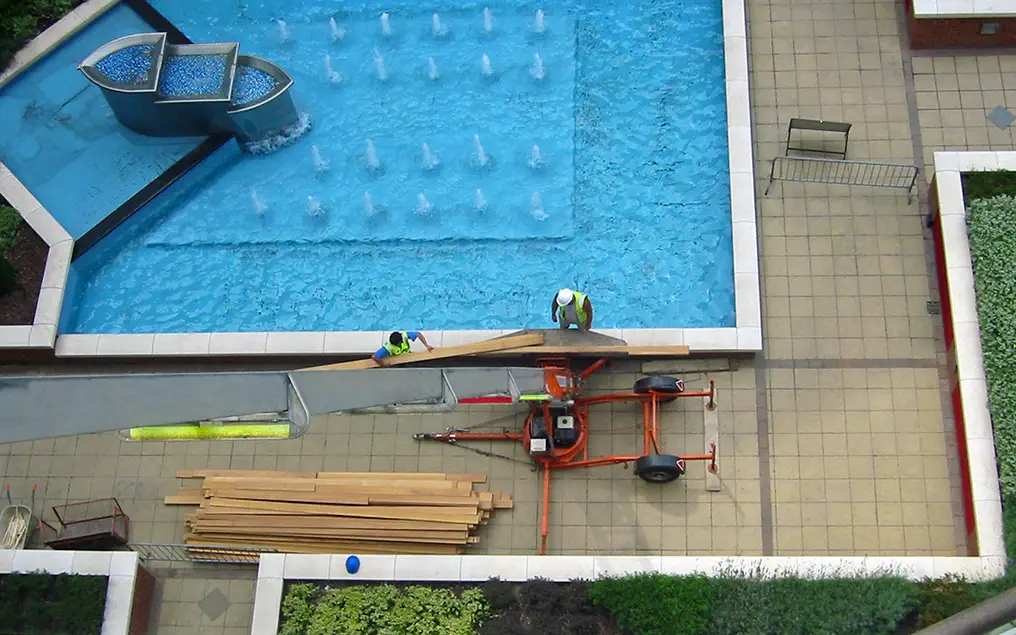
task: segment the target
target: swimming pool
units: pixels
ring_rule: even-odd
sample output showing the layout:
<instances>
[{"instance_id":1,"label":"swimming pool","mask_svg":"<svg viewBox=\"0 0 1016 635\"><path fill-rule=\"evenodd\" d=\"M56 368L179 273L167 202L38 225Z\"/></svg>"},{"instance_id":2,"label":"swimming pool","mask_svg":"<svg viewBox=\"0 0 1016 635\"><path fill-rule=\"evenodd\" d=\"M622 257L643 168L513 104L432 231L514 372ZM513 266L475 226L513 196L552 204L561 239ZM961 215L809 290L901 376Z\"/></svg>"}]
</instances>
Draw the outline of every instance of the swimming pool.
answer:
<instances>
[{"instance_id":1,"label":"swimming pool","mask_svg":"<svg viewBox=\"0 0 1016 635\"><path fill-rule=\"evenodd\" d=\"M589 291L597 308L597 327L734 327L734 286L721 8L678 0L617 6L604 0L538 5L512 2L414 7L407 4L365 5L343 12L315 5L294 12L275 0L240 10L224 3L152 3L196 42L238 41L242 51L272 60L294 77L297 100L314 119L314 129L301 141L272 155L253 157L228 144L73 265L60 332L69 333L380 330L404 324L427 329L506 329L548 325L549 300L560 285ZM384 10L389 14L392 36L385 38L378 18ZM534 33L535 12L542 7L546 32ZM483 8L490 7L493 33L485 32ZM332 17L346 37L333 42ZM433 36L435 11L445 35ZM440 78L431 80L431 57Z\"/></svg>"},{"instance_id":2,"label":"swimming pool","mask_svg":"<svg viewBox=\"0 0 1016 635\"><path fill-rule=\"evenodd\" d=\"M0 91L0 159L75 240L197 145L200 138L151 138L132 133L118 123L101 95L76 68L78 63L98 46L120 36L154 30L128 7L120 5L111 9L57 49L33 65Z\"/></svg>"}]
</instances>

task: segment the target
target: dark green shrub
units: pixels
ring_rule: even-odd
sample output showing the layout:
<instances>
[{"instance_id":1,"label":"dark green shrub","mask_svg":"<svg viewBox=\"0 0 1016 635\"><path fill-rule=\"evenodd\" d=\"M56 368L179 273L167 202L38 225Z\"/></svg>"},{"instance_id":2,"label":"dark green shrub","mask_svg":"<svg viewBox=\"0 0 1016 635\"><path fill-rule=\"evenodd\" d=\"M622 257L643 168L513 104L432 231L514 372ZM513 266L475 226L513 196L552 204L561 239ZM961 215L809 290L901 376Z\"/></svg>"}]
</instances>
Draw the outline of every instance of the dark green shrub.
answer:
<instances>
[{"instance_id":1,"label":"dark green shrub","mask_svg":"<svg viewBox=\"0 0 1016 635\"><path fill-rule=\"evenodd\" d=\"M705 576L676 577L659 574L642 574L620 578L601 578L590 585L590 596L594 604L604 607L611 612L620 627L638 635L671 635L679 625L679 632L686 635L694 635L707 632L710 596L709 581Z\"/></svg>"},{"instance_id":2,"label":"dark green shrub","mask_svg":"<svg viewBox=\"0 0 1016 635\"><path fill-rule=\"evenodd\" d=\"M13 264L4 256L0 254L0 296L5 295L15 288L17 284L17 271Z\"/></svg>"},{"instance_id":3,"label":"dark green shrub","mask_svg":"<svg viewBox=\"0 0 1016 635\"><path fill-rule=\"evenodd\" d=\"M937 580L928 580L918 584L918 594L920 602L920 610L917 617L916 626L922 628L929 626L950 616L974 605L979 601L973 591L973 586L961 579L947 576Z\"/></svg>"},{"instance_id":4,"label":"dark green shrub","mask_svg":"<svg viewBox=\"0 0 1016 635\"><path fill-rule=\"evenodd\" d=\"M582 580L560 583L538 579L523 583L510 583L490 580L481 587L494 613L491 617L483 622L478 631L481 635L605 635L619 632L614 625L614 621L605 609L594 606L589 593L590 583Z\"/></svg>"},{"instance_id":5,"label":"dark green shrub","mask_svg":"<svg viewBox=\"0 0 1016 635\"><path fill-rule=\"evenodd\" d=\"M54 575L33 573L0 576L0 633L16 633L28 635L98 635L101 630L108 578L101 576Z\"/></svg>"},{"instance_id":6,"label":"dark green shrub","mask_svg":"<svg viewBox=\"0 0 1016 635\"><path fill-rule=\"evenodd\" d=\"M800 635L875 634L891 633L918 607L917 585L902 578L887 577L867 579L856 578L813 580L789 577L769 580L722 578L711 581L710 633L737 635Z\"/></svg>"},{"instance_id":7,"label":"dark green shrub","mask_svg":"<svg viewBox=\"0 0 1016 635\"><path fill-rule=\"evenodd\" d=\"M8 66L16 53L36 35L68 12L83 0L0 0L0 73Z\"/></svg>"},{"instance_id":8,"label":"dark green shrub","mask_svg":"<svg viewBox=\"0 0 1016 635\"><path fill-rule=\"evenodd\" d=\"M965 173L961 175L964 199L967 204L978 199L1001 195L1016 196L1016 172L1004 170L982 171Z\"/></svg>"},{"instance_id":9,"label":"dark green shrub","mask_svg":"<svg viewBox=\"0 0 1016 635\"><path fill-rule=\"evenodd\" d=\"M21 222L21 218L17 211L8 206L0 205L0 255L6 255L14 245L16 240L18 226Z\"/></svg>"}]
</instances>

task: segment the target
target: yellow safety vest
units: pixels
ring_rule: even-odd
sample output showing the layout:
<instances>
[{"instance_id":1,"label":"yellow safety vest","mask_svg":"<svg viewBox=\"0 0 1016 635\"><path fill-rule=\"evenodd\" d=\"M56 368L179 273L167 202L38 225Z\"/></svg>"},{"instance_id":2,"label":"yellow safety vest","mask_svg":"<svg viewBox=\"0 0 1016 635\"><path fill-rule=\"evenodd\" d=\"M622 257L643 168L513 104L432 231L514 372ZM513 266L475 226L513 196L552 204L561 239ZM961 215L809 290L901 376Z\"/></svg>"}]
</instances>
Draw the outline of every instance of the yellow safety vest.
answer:
<instances>
[{"instance_id":1,"label":"yellow safety vest","mask_svg":"<svg viewBox=\"0 0 1016 635\"><path fill-rule=\"evenodd\" d=\"M407 353L411 350L411 345L409 336L407 332L400 332L402 336L402 341L400 345L394 345L387 341L384 342L383 347L391 356L398 356Z\"/></svg>"},{"instance_id":2,"label":"yellow safety vest","mask_svg":"<svg viewBox=\"0 0 1016 635\"><path fill-rule=\"evenodd\" d=\"M576 314L578 318L579 324L585 324L588 318L588 314L584 311L584 306L587 295L576 290L574 293L574 299L576 310ZM559 319L565 320L565 306L559 306Z\"/></svg>"}]
</instances>

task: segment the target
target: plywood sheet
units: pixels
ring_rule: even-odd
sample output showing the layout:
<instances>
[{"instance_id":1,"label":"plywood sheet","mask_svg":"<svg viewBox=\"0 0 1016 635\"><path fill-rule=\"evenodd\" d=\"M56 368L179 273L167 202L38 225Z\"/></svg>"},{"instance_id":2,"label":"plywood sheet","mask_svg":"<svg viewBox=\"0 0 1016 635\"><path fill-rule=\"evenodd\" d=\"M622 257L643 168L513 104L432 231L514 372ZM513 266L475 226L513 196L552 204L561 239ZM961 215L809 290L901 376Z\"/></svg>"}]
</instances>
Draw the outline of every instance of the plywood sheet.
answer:
<instances>
[{"instance_id":1,"label":"plywood sheet","mask_svg":"<svg viewBox=\"0 0 1016 635\"><path fill-rule=\"evenodd\" d=\"M464 345L435 348L431 351L418 353L410 353L386 359L385 366L392 366L493 352L541 345L545 339L541 332L521 335L512 336ZM378 368L377 364L371 359L324 365L302 369L308 371L365 369Z\"/></svg>"}]
</instances>

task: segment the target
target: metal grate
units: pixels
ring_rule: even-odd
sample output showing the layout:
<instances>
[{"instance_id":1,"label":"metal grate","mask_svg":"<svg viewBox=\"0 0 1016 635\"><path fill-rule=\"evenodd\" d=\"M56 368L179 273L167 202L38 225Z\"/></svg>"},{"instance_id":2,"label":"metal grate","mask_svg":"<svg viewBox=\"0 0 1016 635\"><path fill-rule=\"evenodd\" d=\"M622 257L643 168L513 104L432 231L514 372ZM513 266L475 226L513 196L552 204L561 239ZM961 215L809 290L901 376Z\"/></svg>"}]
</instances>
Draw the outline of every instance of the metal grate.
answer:
<instances>
[{"instance_id":1,"label":"metal grate","mask_svg":"<svg viewBox=\"0 0 1016 635\"><path fill-rule=\"evenodd\" d=\"M774 180L785 181L853 185L907 189L911 197L919 169L913 165L799 157L777 156L772 161L768 184L764 194L768 194Z\"/></svg>"},{"instance_id":2,"label":"metal grate","mask_svg":"<svg viewBox=\"0 0 1016 635\"><path fill-rule=\"evenodd\" d=\"M245 547L229 545L196 545L141 543L129 543L128 548L138 553L142 561L192 562L201 563L236 564L258 564L262 553L278 553L276 548Z\"/></svg>"}]
</instances>

